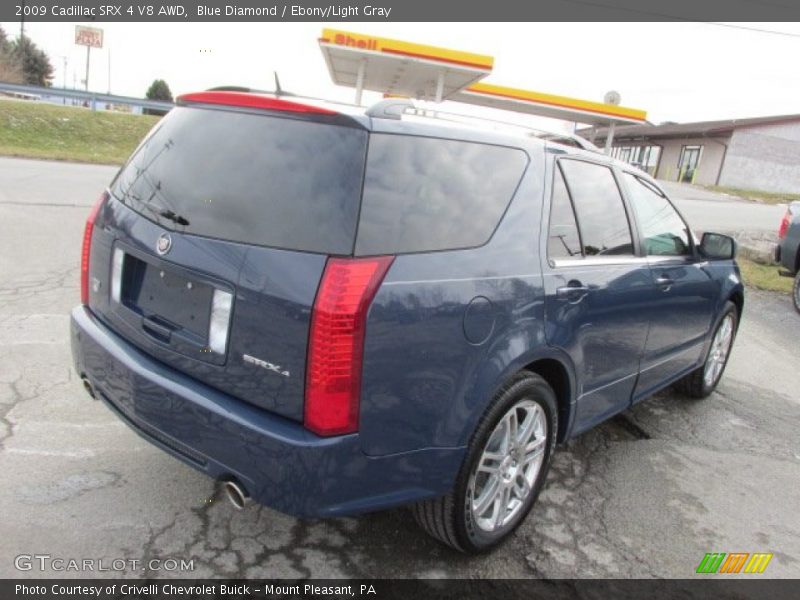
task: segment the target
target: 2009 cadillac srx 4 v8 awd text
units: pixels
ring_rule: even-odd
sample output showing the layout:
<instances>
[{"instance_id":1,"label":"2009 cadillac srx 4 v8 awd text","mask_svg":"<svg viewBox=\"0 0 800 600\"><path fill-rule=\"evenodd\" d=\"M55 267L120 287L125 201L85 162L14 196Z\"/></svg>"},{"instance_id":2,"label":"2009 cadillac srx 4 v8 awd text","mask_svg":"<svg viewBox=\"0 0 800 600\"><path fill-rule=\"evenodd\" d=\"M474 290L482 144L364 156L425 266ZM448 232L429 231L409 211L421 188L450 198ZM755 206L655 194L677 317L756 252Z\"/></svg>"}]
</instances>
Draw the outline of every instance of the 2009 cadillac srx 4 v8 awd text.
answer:
<instances>
[{"instance_id":1,"label":"2009 cadillac srx 4 v8 awd text","mask_svg":"<svg viewBox=\"0 0 800 600\"><path fill-rule=\"evenodd\" d=\"M416 113L408 101L388 100L366 110L232 90L189 94L151 131L94 206L86 224L82 253L82 304L72 312L72 347L76 368L88 389L145 439L225 484L234 504L250 499L293 515L315 517L347 515L407 504L425 531L465 553L485 550L509 535L527 515L544 483L556 444L574 437L670 384L696 398L710 395L723 374L743 309L743 291L732 238L707 232L699 242L656 182L643 172L610 159L576 138L565 142Z\"/></svg>"}]
</instances>

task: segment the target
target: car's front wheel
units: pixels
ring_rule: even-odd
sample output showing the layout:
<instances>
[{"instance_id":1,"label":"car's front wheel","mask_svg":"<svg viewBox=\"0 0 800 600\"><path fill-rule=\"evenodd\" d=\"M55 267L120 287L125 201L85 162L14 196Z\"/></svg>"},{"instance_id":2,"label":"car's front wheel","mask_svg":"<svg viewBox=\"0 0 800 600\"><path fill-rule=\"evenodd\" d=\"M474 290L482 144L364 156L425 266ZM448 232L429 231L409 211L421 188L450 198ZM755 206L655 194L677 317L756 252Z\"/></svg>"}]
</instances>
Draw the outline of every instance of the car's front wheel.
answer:
<instances>
[{"instance_id":1,"label":"car's front wheel","mask_svg":"<svg viewBox=\"0 0 800 600\"><path fill-rule=\"evenodd\" d=\"M800 270L795 276L793 287L793 303L795 308L798 313L800 313Z\"/></svg>"},{"instance_id":2,"label":"car's front wheel","mask_svg":"<svg viewBox=\"0 0 800 600\"><path fill-rule=\"evenodd\" d=\"M725 369L734 341L738 326L738 312L736 307L732 302L728 301L717 324L703 365L679 381L675 385L676 389L693 398L704 398L710 395L716 387Z\"/></svg>"},{"instance_id":3,"label":"car's front wheel","mask_svg":"<svg viewBox=\"0 0 800 600\"><path fill-rule=\"evenodd\" d=\"M552 389L543 378L531 372L521 372L499 392L475 432L454 488L448 495L418 503L412 508L416 520L429 534L457 550L472 553L483 551L504 540L523 520L533 505L547 475L557 432L556 398Z\"/></svg>"}]
</instances>

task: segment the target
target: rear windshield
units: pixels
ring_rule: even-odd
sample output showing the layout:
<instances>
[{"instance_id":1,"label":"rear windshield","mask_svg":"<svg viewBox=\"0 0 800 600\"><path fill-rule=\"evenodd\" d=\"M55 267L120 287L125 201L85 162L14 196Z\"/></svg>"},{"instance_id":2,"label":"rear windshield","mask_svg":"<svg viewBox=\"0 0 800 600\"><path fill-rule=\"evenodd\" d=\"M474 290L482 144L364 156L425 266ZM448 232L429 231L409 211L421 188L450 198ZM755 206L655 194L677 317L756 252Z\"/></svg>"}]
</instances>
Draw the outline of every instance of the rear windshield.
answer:
<instances>
[{"instance_id":1,"label":"rear windshield","mask_svg":"<svg viewBox=\"0 0 800 600\"><path fill-rule=\"evenodd\" d=\"M113 195L141 214L165 227L193 234L252 244L330 254L348 254L352 252L360 199L367 139L367 131L349 127L228 111L188 108L176 108L168 114L120 173L112 186Z\"/></svg>"},{"instance_id":2,"label":"rear windshield","mask_svg":"<svg viewBox=\"0 0 800 600\"><path fill-rule=\"evenodd\" d=\"M355 254L362 255L406 253L475 247L485 244L493 233L513 196L527 164L527 155L518 149L469 142L386 134L373 134L370 139L361 215Z\"/></svg>"},{"instance_id":3,"label":"rear windshield","mask_svg":"<svg viewBox=\"0 0 800 600\"><path fill-rule=\"evenodd\" d=\"M137 212L167 228L192 234L250 244L326 254L357 255L396 254L477 247L488 241L509 204L527 164L527 155L518 149L469 142L389 134L371 134L358 128L240 112L194 108L177 108L170 112L121 170L111 189L114 196Z\"/></svg>"}]
</instances>

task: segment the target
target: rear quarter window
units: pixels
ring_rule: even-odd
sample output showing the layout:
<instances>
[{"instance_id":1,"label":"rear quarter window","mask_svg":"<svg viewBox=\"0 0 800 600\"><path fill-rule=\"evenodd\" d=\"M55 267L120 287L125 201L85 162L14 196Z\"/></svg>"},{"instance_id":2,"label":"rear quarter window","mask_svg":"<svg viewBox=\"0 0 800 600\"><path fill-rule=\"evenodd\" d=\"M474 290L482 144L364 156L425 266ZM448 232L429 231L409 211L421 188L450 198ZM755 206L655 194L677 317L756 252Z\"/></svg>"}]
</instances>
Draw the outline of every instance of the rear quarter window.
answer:
<instances>
[{"instance_id":1,"label":"rear quarter window","mask_svg":"<svg viewBox=\"0 0 800 600\"><path fill-rule=\"evenodd\" d=\"M356 254L365 255L410 253L476 247L487 243L513 196L528 163L527 153L519 149L469 142L389 134L373 134L370 138L360 219L356 244Z\"/></svg>"}]
</instances>

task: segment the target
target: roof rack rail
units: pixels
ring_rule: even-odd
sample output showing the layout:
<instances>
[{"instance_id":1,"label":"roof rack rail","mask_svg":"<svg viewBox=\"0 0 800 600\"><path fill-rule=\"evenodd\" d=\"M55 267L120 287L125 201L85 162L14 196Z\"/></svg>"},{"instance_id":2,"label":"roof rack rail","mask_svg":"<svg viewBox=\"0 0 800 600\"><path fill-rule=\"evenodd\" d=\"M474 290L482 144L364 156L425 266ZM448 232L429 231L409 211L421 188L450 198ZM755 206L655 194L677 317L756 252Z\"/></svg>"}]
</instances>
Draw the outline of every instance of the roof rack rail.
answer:
<instances>
[{"instance_id":1,"label":"roof rack rail","mask_svg":"<svg viewBox=\"0 0 800 600\"><path fill-rule=\"evenodd\" d=\"M369 107L366 111L366 115L370 117L384 119L401 120L403 114L410 114L406 111L415 110L413 102L409 99L405 98L389 98L378 102Z\"/></svg>"},{"instance_id":2,"label":"roof rack rail","mask_svg":"<svg viewBox=\"0 0 800 600\"><path fill-rule=\"evenodd\" d=\"M535 137L549 141L571 144L588 151L603 153L598 147L583 137L565 132L554 131L514 122L473 115L443 111L436 108L417 107L410 99L400 98L389 98L378 102L367 109L366 115L375 118L399 120L405 115L432 119L454 123L485 127L486 125L508 127L524 131L528 136Z\"/></svg>"}]
</instances>

